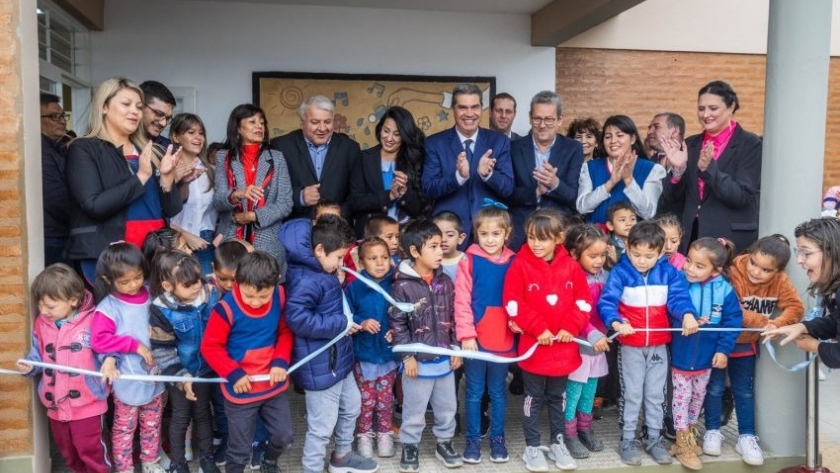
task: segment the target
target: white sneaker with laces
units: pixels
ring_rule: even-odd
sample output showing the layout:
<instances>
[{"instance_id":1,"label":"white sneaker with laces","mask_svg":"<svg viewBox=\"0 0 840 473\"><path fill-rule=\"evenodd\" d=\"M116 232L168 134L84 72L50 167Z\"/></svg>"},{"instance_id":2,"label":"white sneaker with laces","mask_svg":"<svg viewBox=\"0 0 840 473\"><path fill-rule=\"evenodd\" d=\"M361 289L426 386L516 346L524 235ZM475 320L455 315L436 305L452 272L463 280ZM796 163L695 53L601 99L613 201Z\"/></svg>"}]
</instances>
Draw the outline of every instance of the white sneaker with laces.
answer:
<instances>
[{"instance_id":1,"label":"white sneaker with laces","mask_svg":"<svg viewBox=\"0 0 840 473\"><path fill-rule=\"evenodd\" d=\"M554 461L557 467L563 470L576 470L577 465L563 441L562 433L557 435L558 443L552 443L549 449L548 458Z\"/></svg>"},{"instance_id":2,"label":"white sneaker with laces","mask_svg":"<svg viewBox=\"0 0 840 473\"><path fill-rule=\"evenodd\" d=\"M736 446L736 452L741 455L744 462L749 465L760 466L764 464L764 455L758 443L758 437L753 435L741 435Z\"/></svg>"},{"instance_id":3,"label":"white sneaker with laces","mask_svg":"<svg viewBox=\"0 0 840 473\"><path fill-rule=\"evenodd\" d=\"M703 453L712 456L721 456L721 447L724 437L719 430L707 430L704 435L703 442Z\"/></svg>"},{"instance_id":4,"label":"white sneaker with laces","mask_svg":"<svg viewBox=\"0 0 840 473\"><path fill-rule=\"evenodd\" d=\"M526 446L525 452L523 453L522 458L525 463L527 469L532 472L546 472L549 470L547 462L542 448L537 446Z\"/></svg>"}]
</instances>

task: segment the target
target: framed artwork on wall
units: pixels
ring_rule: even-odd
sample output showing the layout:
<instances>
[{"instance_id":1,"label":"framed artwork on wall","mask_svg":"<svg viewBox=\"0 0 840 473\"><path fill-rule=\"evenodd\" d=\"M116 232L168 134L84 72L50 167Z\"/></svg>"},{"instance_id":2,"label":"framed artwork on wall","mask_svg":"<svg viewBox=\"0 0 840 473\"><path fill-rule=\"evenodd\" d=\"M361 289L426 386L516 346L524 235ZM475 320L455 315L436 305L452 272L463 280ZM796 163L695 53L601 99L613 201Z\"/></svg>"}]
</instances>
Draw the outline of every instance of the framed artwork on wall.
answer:
<instances>
[{"instance_id":1,"label":"framed artwork on wall","mask_svg":"<svg viewBox=\"0 0 840 473\"><path fill-rule=\"evenodd\" d=\"M388 107L398 105L408 109L413 115L418 126L427 136L454 126L454 118L451 106L451 94L454 87L462 83L474 83L481 89L483 106L481 124L486 128L489 124L489 100L495 93L495 77L423 76L413 75L339 74L289 72L254 72L252 76L253 86L253 102L264 109L267 116L269 136L273 138L300 128L299 106L308 96L321 95L328 97L335 105L334 131L347 134L365 149L376 145L375 127Z\"/></svg>"}]
</instances>

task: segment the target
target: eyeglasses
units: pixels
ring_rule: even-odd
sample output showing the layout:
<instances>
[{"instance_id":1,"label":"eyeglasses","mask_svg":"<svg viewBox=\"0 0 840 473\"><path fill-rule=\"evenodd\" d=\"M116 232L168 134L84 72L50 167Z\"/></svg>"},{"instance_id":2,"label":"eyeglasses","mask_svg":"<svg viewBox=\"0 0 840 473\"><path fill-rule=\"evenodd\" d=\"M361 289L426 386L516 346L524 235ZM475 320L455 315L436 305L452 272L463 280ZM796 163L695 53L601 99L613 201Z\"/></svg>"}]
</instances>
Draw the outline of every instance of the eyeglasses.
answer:
<instances>
[{"instance_id":1,"label":"eyeglasses","mask_svg":"<svg viewBox=\"0 0 840 473\"><path fill-rule=\"evenodd\" d=\"M39 116L42 118L47 118L53 121L58 122L62 120L62 119L65 121L69 120L70 114L68 113L55 113L51 114L48 114Z\"/></svg>"},{"instance_id":2,"label":"eyeglasses","mask_svg":"<svg viewBox=\"0 0 840 473\"><path fill-rule=\"evenodd\" d=\"M163 112L152 107L147 104L146 103L145 107L153 112L155 117L154 120L157 121L161 121L165 124L168 124L172 120L173 116L171 115L167 115Z\"/></svg>"},{"instance_id":3,"label":"eyeglasses","mask_svg":"<svg viewBox=\"0 0 840 473\"><path fill-rule=\"evenodd\" d=\"M803 259L807 259L811 256L818 253L822 253L822 251L821 250L809 251L804 250L806 249L794 248L794 253L797 258L802 257Z\"/></svg>"},{"instance_id":4,"label":"eyeglasses","mask_svg":"<svg viewBox=\"0 0 840 473\"><path fill-rule=\"evenodd\" d=\"M554 125L557 121L557 117L537 117L531 116L530 119L533 124L539 126L543 124L550 126Z\"/></svg>"}]
</instances>

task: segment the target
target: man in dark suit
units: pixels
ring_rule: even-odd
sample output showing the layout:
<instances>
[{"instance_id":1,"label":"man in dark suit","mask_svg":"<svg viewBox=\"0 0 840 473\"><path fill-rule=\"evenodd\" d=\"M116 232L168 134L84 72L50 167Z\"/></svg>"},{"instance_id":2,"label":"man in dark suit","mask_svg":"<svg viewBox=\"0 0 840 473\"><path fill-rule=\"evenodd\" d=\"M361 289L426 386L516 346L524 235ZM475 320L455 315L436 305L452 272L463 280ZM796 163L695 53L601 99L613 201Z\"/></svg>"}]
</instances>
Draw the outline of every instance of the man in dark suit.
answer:
<instances>
[{"instance_id":1,"label":"man in dark suit","mask_svg":"<svg viewBox=\"0 0 840 473\"><path fill-rule=\"evenodd\" d=\"M559 209L565 216L571 214L575 208L580 171L583 164L583 151L580 142L557 133L562 124L563 112L563 103L561 97L552 91L543 91L536 94L531 101L530 112L531 131L525 137L512 143L511 156L515 184L514 191L510 199L514 230L510 245L513 250L517 251L525 241L524 225L527 218L535 209L547 207Z\"/></svg>"},{"instance_id":2,"label":"man in dark suit","mask_svg":"<svg viewBox=\"0 0 840 473\"><path fill-rule=\"evenodd\" d=\"M646 142L647 148L652 151L651 159L664 167L668 172L671 166L663 149L662 140L674 140L679 143L684 143L685 135L685 121L680 115L670 112L661 112L654 116L647 130ZM670 201L661 194L657 208L657 215L672 214L681 217L684 204L682 201ZM664 179L670 180L672 175L668 174Z\"/></svg>"},{"instance_id":3,"label":"man in dark suit","mask_svg":"<svg viewBox=\"0 0 840 473\"><path fill-rule=\"evenodd\" d=\"M331 100L323 96L311 96L300 105L301 129L271 140L271 146L282 152L287 164L292 185L293 210L286 220L310 216L310 208L323 198L340 204L344 217L349 217L346 201L349 191L349 179L351 171L359 160L361 155L360 146L346 135L333 132L334 106Z\"/></svg>"},{"instance_id":4,"label":"man in dark suit","mask_svg":"<svg viewBox=\"0 0 840 473\"><path fill-rule=\"evenodd\" d=\"M472 217L483 206L485 197L504 202L513 190L513 178L510 159L510 140L498 132L479 127L482 107L482 92L475 84L460 84L454 88L452 96L452 107L456 124L453 128L434 134L426 139L426 157L422 177L422 187L426 197L435 201L432 215L448 210L460 216L466 237L462 249L469 243L472 226Z\"/></svg>"},{"instance_id":5,"label":"man in dark suit","mask_svg":"<svg viewBox=\"0 0 840 473\"><path fill-rule=\"evenodd\" d=\"M63 142L67 132L67 115L61 105L59 97L53 94L41 93L40 100L41 133L42 193L44 209L44 226L45 266L60 262L70 264L69 260L65 259L63 255L69 235L70 202L65 177L65 157L67 149Z\"/></svg>"},{"instance_id":6,"label":"man in dark suit","mask_svg":"<svg viewBox=\"0 0 840 473\"><path fill-rule=\"evenodd\" d=\"M490 108L491 113L490 120L490 129L506 135L512 142L522 136L512 131L512 126L516 116L516 101L514 97L506 92L497 94L491 99Z\"/></svg>"}]
</instances>

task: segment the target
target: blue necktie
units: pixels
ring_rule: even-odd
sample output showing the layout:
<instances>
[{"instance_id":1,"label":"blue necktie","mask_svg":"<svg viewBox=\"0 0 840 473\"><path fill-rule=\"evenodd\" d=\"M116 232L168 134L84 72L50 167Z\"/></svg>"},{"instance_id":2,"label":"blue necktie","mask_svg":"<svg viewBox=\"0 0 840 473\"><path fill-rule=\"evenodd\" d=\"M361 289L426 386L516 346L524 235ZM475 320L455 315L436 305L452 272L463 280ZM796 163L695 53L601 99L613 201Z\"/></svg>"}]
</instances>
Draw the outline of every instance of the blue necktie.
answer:
<instances>
[{"instance_id":1,"label":"blue necktie","mask_svg":"<svg viewBox=\"0 0 840 473\"><path fill-rule=\"evenodd\" d=\"M464 147L466 155L466 157L469 163L472 164L473 156L473 152L471 146L473 142L473 140L472 139L468 139L464 141Z\"/></svg>"}]
</instances>

